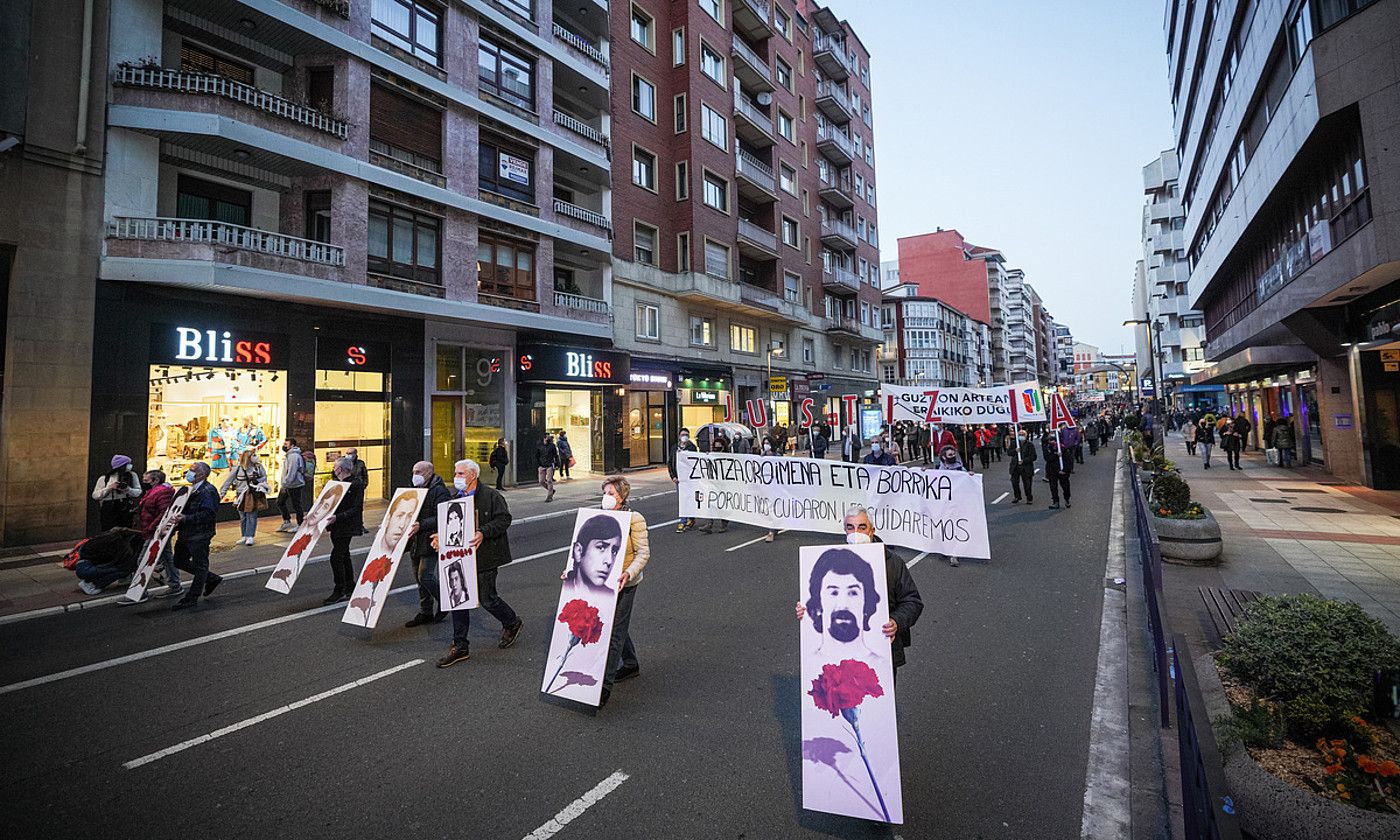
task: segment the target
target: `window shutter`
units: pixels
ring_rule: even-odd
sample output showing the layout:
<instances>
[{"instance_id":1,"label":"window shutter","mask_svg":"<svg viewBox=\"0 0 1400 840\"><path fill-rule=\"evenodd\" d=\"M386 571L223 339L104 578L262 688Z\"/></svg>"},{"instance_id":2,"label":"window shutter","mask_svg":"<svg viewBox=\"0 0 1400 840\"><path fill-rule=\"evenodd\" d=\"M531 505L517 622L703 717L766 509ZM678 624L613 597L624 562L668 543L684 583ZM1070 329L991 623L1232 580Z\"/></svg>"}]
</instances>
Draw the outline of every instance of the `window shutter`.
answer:
<instances>
[{"instance_id":1,"label":"window shutter","mask_svg":"<svg viewBox=\"0 0 1400 840\"><path fill-rule=\"evenodd\" d=\"M371 95L370 132L372 138L435 161L442 161L442 112L404 95L396 93L379 85L373 85Z\"/></svg>"}]
</instances>

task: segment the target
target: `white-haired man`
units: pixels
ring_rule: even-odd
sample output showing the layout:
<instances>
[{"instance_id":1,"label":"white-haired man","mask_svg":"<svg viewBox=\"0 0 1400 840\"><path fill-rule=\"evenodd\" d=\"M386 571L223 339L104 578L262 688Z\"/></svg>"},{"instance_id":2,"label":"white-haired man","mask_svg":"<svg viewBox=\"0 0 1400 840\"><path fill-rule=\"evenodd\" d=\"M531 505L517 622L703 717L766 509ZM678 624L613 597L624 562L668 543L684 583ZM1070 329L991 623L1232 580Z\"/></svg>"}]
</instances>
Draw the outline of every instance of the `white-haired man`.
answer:
<instances>
[{"instance_id":1,"label":"white-haired man","mask_svg":"<svg viewBox=\"0 0 1400 840\"><path fill-rule=\"evenodd\" d=\"M477 560L477 588L480 606L501 622L503 630L497 647L506 648L513 644L523 625L517 613L498 594L496 586L499 567L512 562L507 532L512 520L507 504L501 492L479 482L480 467L474 460L465 459L456 462L453 481L455 498L472 497L476 515L476 529L471 541ZM470 610L455 610L450 612L453 626L453 642L447 653L437 661L437 667L444 668L469 659L469 644ZM434 550L439 548L438 534L431 535L431 543Z\"/></svg>"}]
</instances>

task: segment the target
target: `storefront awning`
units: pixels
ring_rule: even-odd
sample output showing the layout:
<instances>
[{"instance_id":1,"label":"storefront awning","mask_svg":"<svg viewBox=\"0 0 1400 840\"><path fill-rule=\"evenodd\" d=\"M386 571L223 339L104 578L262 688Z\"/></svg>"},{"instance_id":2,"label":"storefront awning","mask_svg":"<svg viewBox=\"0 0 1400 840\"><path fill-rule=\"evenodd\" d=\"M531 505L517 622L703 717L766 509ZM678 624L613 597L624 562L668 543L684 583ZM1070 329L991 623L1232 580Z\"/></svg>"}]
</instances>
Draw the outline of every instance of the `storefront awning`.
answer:
<instances>
[{"instance_id":1,"label":"storefront awning","mask_svg":"<svg viewBox=\"0 0 1400 840\"><path fill-rule=\"evenodd\" d=\"M1315 365L1317 361L1316 354L1303 345L1274 345L1248 348L1211 365L1191 378L1192 385L1226 384L1266 378L1277 373L1297 370Z\"/></svg>"}]
</instances>

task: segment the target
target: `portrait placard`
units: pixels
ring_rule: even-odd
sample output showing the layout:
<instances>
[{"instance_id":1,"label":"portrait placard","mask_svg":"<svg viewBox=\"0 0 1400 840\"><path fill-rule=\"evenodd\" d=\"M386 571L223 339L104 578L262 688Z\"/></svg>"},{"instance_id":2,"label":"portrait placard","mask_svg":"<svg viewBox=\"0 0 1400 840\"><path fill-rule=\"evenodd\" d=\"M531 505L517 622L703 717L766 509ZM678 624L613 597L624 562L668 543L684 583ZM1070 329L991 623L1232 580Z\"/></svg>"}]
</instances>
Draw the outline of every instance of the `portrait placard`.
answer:
<instances>
[{"instance_id":1,"label":"portrait placard","mask_svg":"<svg viewBox=\"0 0 1400 840\"><path fill-rule=\"evenodd\" d=\"M473 609L479 605L479 593L477 587L477 561L475 549L471 545L471 540L476 531L474 498L469 496L438 504L437 514L439 543L438 558L439 602L443 610L449 611Z\"/></svg>"},{"instance_id":2,"label":"portrait placard","mask_svg":"<svg viewBox=\"0 0 1400 840\"><path fill-rule=\"evenodd\" d=\"M350 486L348 482L328 481L310 510L294 533L292 541L288 545L266 584L265 588L284 594L289 594L316 545L329 525L327 521L334 513L343 499Z\"/></svg>"},{"instance_id":3,"label":"portrait placard","mask_svg":"<svg viewBox=\"0 0 1400 840\"><path fill-rule=\"evenodd\" d=\"M163 515L151 539L143 545L140 564L131 579L125 598L132 601L140 601L148 588L158 562L175 529L175 518L181 515L189 496L189 486L176 489L172 504Z\"/></svg>"},{"instance_id":4,"label":"portrait placard","mask_svg":"<svg viewBox=\"0 0 1400 840\"><path fill-rule=\"evenodd\" d=\"M422 488L399 488L395 492L377 532L342 619L343 622L366 628L374 628L391 586L398 565L411 537L410 532L428 492Z\"/></svg>"}]
</instances>

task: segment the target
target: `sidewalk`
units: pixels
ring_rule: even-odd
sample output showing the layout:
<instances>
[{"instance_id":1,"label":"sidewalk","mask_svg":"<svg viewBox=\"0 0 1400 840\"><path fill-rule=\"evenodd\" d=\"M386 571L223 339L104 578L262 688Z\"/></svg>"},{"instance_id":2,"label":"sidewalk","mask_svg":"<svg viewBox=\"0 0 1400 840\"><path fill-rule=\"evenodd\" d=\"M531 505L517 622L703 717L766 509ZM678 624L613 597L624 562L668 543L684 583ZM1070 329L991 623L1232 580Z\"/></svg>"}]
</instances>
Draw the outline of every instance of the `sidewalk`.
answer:
<instances>
[{"instance_id":1,"label":"sidewalk","mask_svg":"<svg viewBox=\"0 0 1400 840\"><path fill-rule=\"evenodd\" d=\"M0 620L37 610L70 610L113 602L125 590L115 584L98 596L87 596L78 589L76 575L60 566L62 557L74 547L71 542L0 550ZM239 577L255 573L269 573L290 541L292 533L276 533L282 521L274 509L261 518L254 546L241 545L238 521L220 522L211 546L211 569L222 575ZM579 507L598 505L602 475L578 474L571 480L557 480L555 501L544 503L545 492L537 486L522 486L504 491L515 523L534 518L570 514ZM674 492L674 485L664 467L627 472L633 498ZM387 503L384 499L366 502L365 523L369 533L352 541L352 553L357 559L369 546ZM318 544L314 560L326 558L331 548L328 535Z\"/></svg>"},{"instance_id":2,"label":"sidewalk","mask_svg":"<svg viewBox=\"0 0 1400 840\"><path fill-rule=\"evenodd\" d=\"M1353 601L1400 635L1400 492L1378 491L1341 482L1316 466L1288 469L1269 466L1262 452L1247 452L1241 457L1243 471L1229 471L1223 452L1214 451L1209 472L1203 469L1199 457L1188 456L1180 434L1167 436L1167 456L1176 462L1194 497L1211 510L1221 524L1224 548L1218 567L1165 566L1164 585L1171 626L1198 643L1203 640L1205 613L1198 586L1257 591L1268 594L1309 593Z\"/></svg>"}]
</instances>

